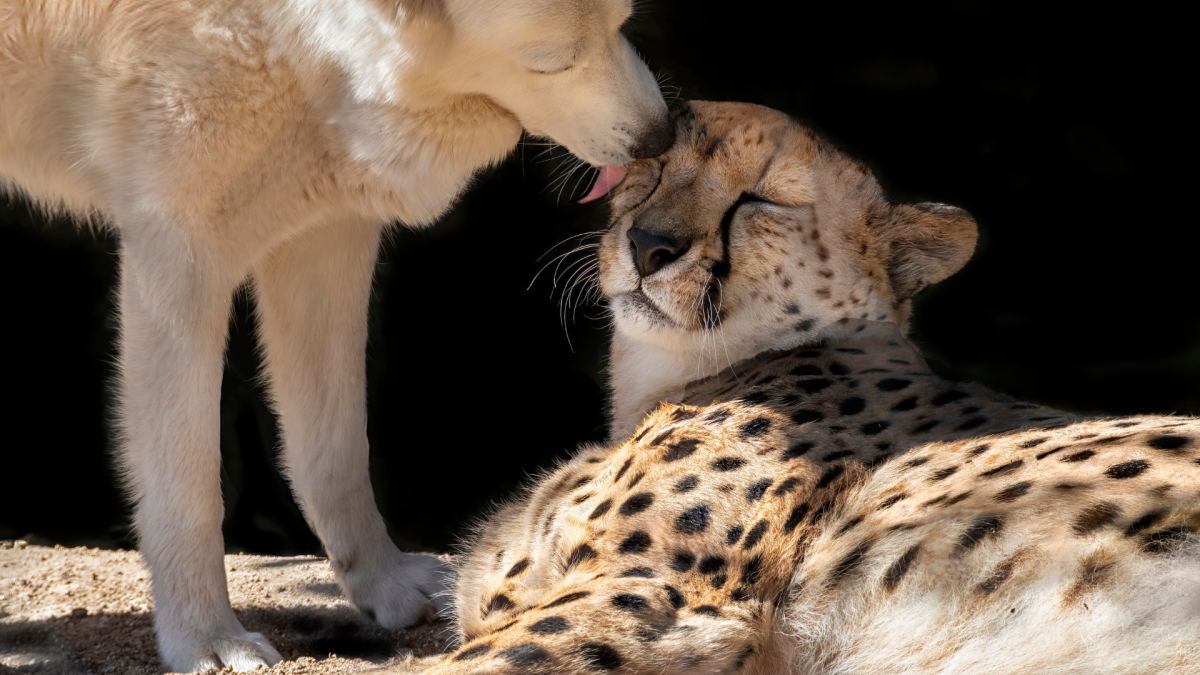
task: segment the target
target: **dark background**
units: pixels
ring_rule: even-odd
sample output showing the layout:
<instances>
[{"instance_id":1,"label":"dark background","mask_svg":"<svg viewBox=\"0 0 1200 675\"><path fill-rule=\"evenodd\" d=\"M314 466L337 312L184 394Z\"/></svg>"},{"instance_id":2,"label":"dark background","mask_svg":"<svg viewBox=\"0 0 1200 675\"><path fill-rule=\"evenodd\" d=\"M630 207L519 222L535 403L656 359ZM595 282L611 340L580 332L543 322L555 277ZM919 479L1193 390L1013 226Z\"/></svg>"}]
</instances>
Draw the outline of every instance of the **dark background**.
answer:
<instances>
[{"instance_id":1,"label":"dark background","mask_svg":"<svg viewBox=\"0 0 1200 675\"><path fill-rule=\"evenodd\" d=\"M1194 201L1197 49L1196 16L1163 12L1150 3L1128 4L1118 12L972 0L908 3L654 0L642 3L628 33L649 63L686 97L753 101L788 111L873 168L896 199L946 201L972 211L982 229L978 253L963 272L919 298L914 335L926 352L964 376L1024 398L1087 414L1200 413L1200 312ZM553 246L571 235L602 228L605 205L577 206L548 188L556 161L538 163L532 145L480 179L440 225L420 233L398 228L384 250L377 278L369 359L372 467L377 497L399 543L443 551L490 503L582 441L603 439L603 310L587 307L563 328L549 273L528 286ZM116 237L45 219L16 200L0 203L0 359L5 397L0 409L0 540L32 533L37 543L133 546L106 436L106 382L112 375L115 327L111 301L118 245ZM276 436L257 386L251 308L242 300L234 320L221 406L227 548L269 554L319 551L273 465Z\"/></svg>"}]
</instances>

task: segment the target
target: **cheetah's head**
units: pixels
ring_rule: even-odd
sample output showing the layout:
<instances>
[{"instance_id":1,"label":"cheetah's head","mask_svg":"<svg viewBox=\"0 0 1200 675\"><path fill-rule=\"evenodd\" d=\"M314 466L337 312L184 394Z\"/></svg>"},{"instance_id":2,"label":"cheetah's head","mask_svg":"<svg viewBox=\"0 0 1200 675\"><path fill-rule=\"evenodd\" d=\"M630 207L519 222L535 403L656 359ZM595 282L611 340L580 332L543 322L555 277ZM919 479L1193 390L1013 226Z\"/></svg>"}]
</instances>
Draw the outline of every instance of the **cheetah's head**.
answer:
<instances>
[{"instance_id":1,"label":"cheetah's head","mask_svg":"<svg viewBox=\"0 0 1200 675\"><path fill-rule=\"evenodd\" d=\"M676 116L676 142L664 156L630 163L625 181L614 194L612 222L600 245L600 281L615 321L613 353L614 394L622 396L622 380L646 379L628 370L686 369L687 380L710 375L730 364L769 349L785 349L814 341L822 329L841 318L866 318L906 325L914 294L954 273L968 261L976 241L976 224L964 210L939 204L898 205L888 202L871 172L780 112L751 104L693 102Z\"/></svg>"}]
</instances>

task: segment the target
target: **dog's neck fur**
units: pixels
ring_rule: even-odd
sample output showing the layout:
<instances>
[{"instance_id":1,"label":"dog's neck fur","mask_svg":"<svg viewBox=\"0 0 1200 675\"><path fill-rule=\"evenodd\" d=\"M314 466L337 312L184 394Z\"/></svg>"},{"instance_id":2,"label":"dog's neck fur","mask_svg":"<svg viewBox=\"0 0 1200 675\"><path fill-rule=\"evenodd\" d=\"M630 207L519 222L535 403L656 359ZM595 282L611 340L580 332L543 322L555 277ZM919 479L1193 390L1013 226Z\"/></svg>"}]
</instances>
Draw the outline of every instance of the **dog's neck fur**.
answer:
<instances>
[{"instance_id":1,"label":"dog's neck fur","mask_svg":"<svg viewBox=\"0 0 1200 675\"><path fill-rule=\"evenodd\" d=\"M348 149L347 162L355 166L363 184L363 203L356 206L371 215L390 220L398 214L407 225L426 224L446 209L475 169L498 162L517 144L522 128L518 118L485 96L452 90L445 83L455 80L443 74L464 66L451 56L452 29L443 21L424 16L419 8L400 18L387 15L383 4L366 0L348 0L335 6L318 0L291 0L288 9L266 17L270 59L296 51L282 48L289 43L304 45L302 51L316 51L322 58L287 64L330 134L338 136L334 144Z\"/></svg>"}]
</instances>

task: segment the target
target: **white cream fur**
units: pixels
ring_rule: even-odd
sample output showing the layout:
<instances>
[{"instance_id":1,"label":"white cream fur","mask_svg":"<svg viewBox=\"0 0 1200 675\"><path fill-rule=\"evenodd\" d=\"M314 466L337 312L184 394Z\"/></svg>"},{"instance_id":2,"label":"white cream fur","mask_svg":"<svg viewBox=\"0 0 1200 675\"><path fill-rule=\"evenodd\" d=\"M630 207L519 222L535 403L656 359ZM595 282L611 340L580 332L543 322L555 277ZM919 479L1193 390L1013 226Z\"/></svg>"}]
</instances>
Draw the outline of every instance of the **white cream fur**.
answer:
<instances>
[{"instance_id":1,"label":"white cream fur","mask_svg":"<svg viewBox=\"0 0 1200 675\"><path fill-rule=\"evenodd\" d=\"M143 553L152 573L156 626L163 656L172 670L193 671L225 665L241 670L274 663L281 657L260 635L245 632L230 608L224 580L218 445L220 381L231 297L237 287L252 278L272 395L281 423L287 474L350 599L390 628L408 624L441 606L442 568L433 557L402 554L388 538L368 481L364 375L367 301L382 229L395 219L413 227L431 222L451 204L476 170L504 158L524 128L553 138L591 164L624 164L647 135L665 125L666 109L652 76L617 30L631 12L628 0L224 0L109 2L98 0L0 0L0 187L119 231L121 239L121 348L117 420Z\"/></svg>"}]
</instances>

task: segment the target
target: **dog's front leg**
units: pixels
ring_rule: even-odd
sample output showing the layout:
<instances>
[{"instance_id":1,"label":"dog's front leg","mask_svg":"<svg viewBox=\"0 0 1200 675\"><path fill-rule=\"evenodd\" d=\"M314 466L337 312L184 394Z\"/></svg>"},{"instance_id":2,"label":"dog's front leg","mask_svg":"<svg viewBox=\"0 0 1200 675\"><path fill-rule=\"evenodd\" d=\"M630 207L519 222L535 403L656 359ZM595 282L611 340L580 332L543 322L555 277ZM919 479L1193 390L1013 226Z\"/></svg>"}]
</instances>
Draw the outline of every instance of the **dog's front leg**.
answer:
<instances>
[{"instance_id":1,"label":"dog's front leg","mask_svg":"<svg viewBox=\"0 0 1200 675\"><path fill-rule=\"evenodd\" d=\"M274 249L254 271L261 331L276 409L280 417L288 473L301 506L324 545L332 565L351 602L388 629L409 625L441 608L445 569L435 557L402 553L392 544L375 503L368 473L365 370L368 301L381 230L377 223L341 222L302 235Z\"/></svg>"},{"instance_id":2,"label":"dog's front leg","mask_svg":"<svg viewBox=\"0 0 1200 675\"><path fill-rule=\"evenodd\" d=\"M211 249L182 229L154 224L123 229L120 289L121 333L119 422L123 438L125 466L136 503L135 520L143 555L151 573L155 625L162 655L172 670L190 672L225 666L243 670L277 662L281 657L261 635L245 631L232 611L226 587L221 526L223 511L219 472L219 406L223 356L232 293L248 264L237 264L238 255Z\"/></svg>"}]
</instances>

